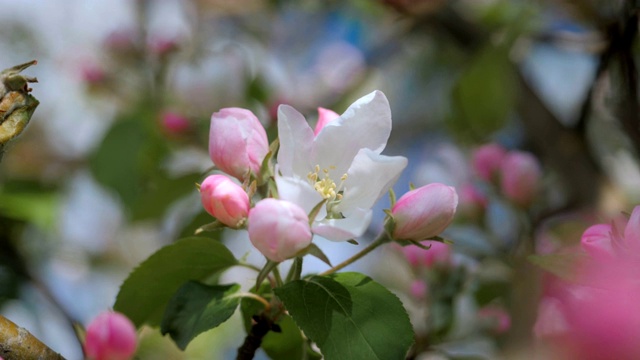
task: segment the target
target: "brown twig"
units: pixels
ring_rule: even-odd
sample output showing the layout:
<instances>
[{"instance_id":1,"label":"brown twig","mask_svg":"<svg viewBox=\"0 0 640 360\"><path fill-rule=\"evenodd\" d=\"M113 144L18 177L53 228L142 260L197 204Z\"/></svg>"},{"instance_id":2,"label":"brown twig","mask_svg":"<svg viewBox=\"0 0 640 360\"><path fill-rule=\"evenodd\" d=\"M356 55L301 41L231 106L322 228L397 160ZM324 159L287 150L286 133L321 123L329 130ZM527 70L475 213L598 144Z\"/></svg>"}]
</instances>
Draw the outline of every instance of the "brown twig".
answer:
<instances>
[{"instance_id":1,"label":"brown twig","mask_svg":"<svg viewBox=\"0 0 640 360\"><path fill-rule=\"evenodd\" d=\"M65 360L62 356L51 349L39 340L25 329L18 326L14 323L3 316L0 315L0 355L3 359L8 360L43 359L44 360Z\"/></svg>"}]
</instances>

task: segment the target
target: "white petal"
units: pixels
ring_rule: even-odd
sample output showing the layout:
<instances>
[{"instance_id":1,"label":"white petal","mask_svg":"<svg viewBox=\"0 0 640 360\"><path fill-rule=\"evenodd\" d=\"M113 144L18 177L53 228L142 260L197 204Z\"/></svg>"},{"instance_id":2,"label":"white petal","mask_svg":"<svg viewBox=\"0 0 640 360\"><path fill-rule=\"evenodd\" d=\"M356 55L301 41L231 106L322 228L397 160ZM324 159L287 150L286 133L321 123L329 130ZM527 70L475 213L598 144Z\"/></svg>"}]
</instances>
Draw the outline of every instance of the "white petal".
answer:
<instances>
[{"instance_id":1,"label":"white petal","mask_svg":"<svg viewBox=\"0 0 640 360\"><path fill-rule=\"evenodd\" d=\"M284 176L292 176L295 174L304 178L312 169L316 164L310 165L310 157L314 136L313 131L302 114L301 114L293 108L287 105L281 105L278 109L278 130L280 146L277 158L280 170Z\"/></svg>"},{"instance_id":2,"label":"white petal","mask_svg":"<svg viewBox=\"0 0 640 360\"><path fill-rule=\"evenodd\" d=\"M348 176L344 184L344 188L343 199L336 209L348 217L352 208L360 208L369 209L381 196L385 194L396 181L407 164L407 158L400 156L391 157L377 154L370 150L366 149L362 149L356 156L347 174Z\"/></svg>"},{"instance_id":3,"label":"white petal","mask_svg":"<svg viewBox=\"0 0 640 360\"><path fill-rule=\"evenodd\" d=\"M379 91L375 91L356 101L337 119L329 123L321 130L316 138L311 155L311 162L327 169L334 165L338 177L346 172L352 160L361 148L367 148L379 154L385 147L391 131L391 113L388 101L384 94Z\"/></svg>"},{"instance_id":4,"label":"white petal","mask_svg":"<svg viewBox=\"0 0 640 360\"><path fill-rule=\"evenodd\" d=\"M277 185L279 198L294 203L303 208L308 215L316 205L323 200L322 196L305 180L292 177L276 176L275 180ZM315 219L323 219L326 215L326 207L323 206Z\"/></svg>"},{"instance_id":5,"label":"white petal","mask_svg":"<svg viewBox=\"0 0 640 360\"><path fill-rule=\"evenodd\" d=\"M365 232L371 221L372 214L372 210L368 209L355 209L349 217L342 219L325 219L319 222L314 223L312 230L314 233L329 240L336 241L344 241L360 237Z\"/></svg>"}]
</instances>

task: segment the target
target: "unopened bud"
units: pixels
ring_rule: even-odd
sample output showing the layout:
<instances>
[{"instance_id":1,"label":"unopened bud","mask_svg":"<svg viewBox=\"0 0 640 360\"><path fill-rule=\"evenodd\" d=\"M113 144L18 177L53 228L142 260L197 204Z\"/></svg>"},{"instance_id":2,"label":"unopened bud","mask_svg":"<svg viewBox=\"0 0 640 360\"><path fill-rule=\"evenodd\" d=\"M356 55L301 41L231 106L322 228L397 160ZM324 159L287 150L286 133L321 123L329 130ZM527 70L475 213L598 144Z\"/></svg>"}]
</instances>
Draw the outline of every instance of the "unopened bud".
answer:
<instances>
[{"instance_id":1,"label":"unopened bud","mask_svg":"<svg viewBox=\"0 0 640 360\"><path fill-rule=\"evenodd\" d=\"M299 252L311 244L312 234L310 229L308 216L302 208L292 202L270 198L259 201L250 212L248 222L248 229L250 241L264 256L273 261L280 262L293 257Z\"/></svg>"},{"instance_id":2,"label":"unopened bud","mask_svg":"<svg viewBox=\"0 0 640 360\"><path fill-rule=\"evenodd\" d=\"M108 311L100 314L91 322L87 328L85 343L85 351L88 358L94 360L125 360L132 359L136 349L137 337L136 330L132 322L125 316L116 312Z\"/></svg>"},{"instance_id":3,"label":"unopened bud","mask_svg":"<svg viewBox=\"0 0 640 360\"><path fill-rule=\"evenodd\" d=\"M512 151L504 159L501 166L501 190L504 196L513 202L521 206L529 206L535 197L542 173L539 162L532 154L518 151Z\"/></svg>"},{"instance_id":4,"label":"unopened bud","mask_svg":"<svg viewBox=\"0 0 640 360\"><path fill-rule=\"evenodd\" d=\"M235 228L242 224L248 215L250 206L249 197L242 187L235 183L229 178L223 175L211 175L204 180L200 187L200 191L202 203L206 211L222 223L228 226Z\"/></svg>"},{"instance_id":5,"label":"unopened bud","mask_svg":"<svg viewBox=\"0 0 640 360\"><path fill-rule=\"evenodd\" d=\"M392 238L400 240L414 240L418 241L427 239L435 236L441 233L452 221L455 214L458 201L458 196L454 188L440 183L433 183L408 192L401 197L394 206L391 211L395 227L392 233Z\"/></svg>"},{"instance_id":6,"label":"unopened bud","mask_svg":"<svg viewBox=\"0 0 640 360\"><path fill-rule=\"evenodd\" d=\"M254 114L249 110L238 108L224 108L212 115L211 120L209 144L209 153L212 161L218 168L230 175L243 180L251 173L258 175L263 160L269 150L269 145L265 129Z\"/></svg>"}]
</instances>

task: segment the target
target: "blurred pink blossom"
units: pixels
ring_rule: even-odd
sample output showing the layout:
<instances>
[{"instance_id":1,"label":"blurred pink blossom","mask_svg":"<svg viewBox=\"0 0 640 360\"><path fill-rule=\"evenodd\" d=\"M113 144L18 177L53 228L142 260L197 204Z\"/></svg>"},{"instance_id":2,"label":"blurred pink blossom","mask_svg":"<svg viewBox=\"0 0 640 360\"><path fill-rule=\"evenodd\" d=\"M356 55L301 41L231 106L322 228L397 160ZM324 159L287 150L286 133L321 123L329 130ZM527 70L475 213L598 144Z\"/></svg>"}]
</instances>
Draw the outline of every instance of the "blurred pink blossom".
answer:
<instances>
[{"instance_id":1,"label":"blurred pink blossom","mask_svg":"<svg viewBox=\"0 0 640 360\"><path fill-rule=\"evenodd\" d=\"M434 266L439 266L448 265L451 260L451 249L449 245L436 241L427 240L420 243L430 248L429 250L423 249L417 246L412 245L401 247L401 249L410 265L414 267L423 267L430 268Z\"/></svg>"},{"instance_id":2,"label":"blurred pink blossom","mask_svg":"<svg viewBox=\"0 0 640 360\"><path fill-rule=\"evenodd\" d=\"M497 174L501 166L503 160L507 153L507 150L498 144L493 143L481 146L475 149L472 154L472 166L477 176L486 181L492 181Z\"/></svg>"},{"instance_id":3,"label":"blurred pink blossom","mask_svg":"<svg viewBox=\"0 0 640 360\"><path fill-rule=\"evenodd\" d=\"M161 114L161 124L163 128L167 133L172 134L179 134L183 133L190 128L190 123L188 119L180 114L174 112L168 111Z\"/></svg>"},{"instance_id":4,"label":"blurred pink blossom","mask_svg":"<svg viewBox=\"0 0 640 360\"><path fill-rule=\"evenodd\" d=\"M636 206L633 210L629 218L625 216L620 216L616 218L609 224L597 224L590 227L583 233L581 240L581 246L593 259L601 261L607 261L622 258L640 259L640 206Z\"/></svg>"},{"instance_id":5,"label":"blurred pink blossom","mask_svg":"<svg viewBox=\"0 0 640 360\"><path fill-rule=\"evenodd\" d=\"M475 185L471 183L467 183L461 187L459 197L459 212L463 213L470 216L474 217L481 214L485 211L488 204L488 199Z\"/></svg>"},{"instance_id":6,"label":"blurred pink blossom","mask_svg":"<svg viewBox=\"0 0 640 360\"><path fill-rule=\"evenodd\" d=\"M426 283L424 280L420 279L416 279L411 283L410 288L410 293L413 299L418 300L420 301L425 299L427 295L428 288Z\"/></svg>"},{"instance_id":7,"label":"blurred pink blossom","mask_svg":"<svg viewBox=\"0 0 640 360\"><path fill-rule=\"evenodd\" d=\"M136 330L132 322L125 316L119 313L111 311L107 311L100 314L88 325L85 340L85 351L88 358L95 360L125 360L133 358L136 349L137 337Z\"/></svg>"},{"instance_id":8,"label":"blurred pink blossom","mask_svg":"<svg viewBox=\"0 0 640 360\"><path fill-rule=\"evenodd\" d=\"M518 151L513 151L508 153L502 162L500 167L501 173L501 190L504 196L515 203L521 206L529 206L535 197L542 173L539 162L532 154Z\"/></svg>"},{"instance_id":9,"label":"blurred pink blossom","mask_svg":"<svg viewBox=\"0 0 640 360\"><path fill-rule=\"evenodd\" d=\"M507 311L502 307L494 305L490 305L482 308L478 311L477 316L482 322L486 323L488 327L493 333L498 334L502 334L508 331L511 327L511 318Z\"/></svg>"}]
</instances>

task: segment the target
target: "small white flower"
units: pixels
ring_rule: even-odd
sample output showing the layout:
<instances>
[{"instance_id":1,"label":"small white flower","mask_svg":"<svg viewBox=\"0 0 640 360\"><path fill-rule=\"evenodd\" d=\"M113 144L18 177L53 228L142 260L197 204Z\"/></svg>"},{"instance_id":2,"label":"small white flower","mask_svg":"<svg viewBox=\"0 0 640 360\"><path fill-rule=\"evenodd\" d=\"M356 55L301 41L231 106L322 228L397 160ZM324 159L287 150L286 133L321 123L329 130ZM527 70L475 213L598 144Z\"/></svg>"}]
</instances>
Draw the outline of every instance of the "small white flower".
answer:
<instances>
[{"instance_id":1,"label":"small white flower","mask_svg":"<svg viewBox=\"0 0 640 360\"><path fill-rule=\"evenodd\" d=\"M340 117L325 124L316 135L302 115L290 106L280 105L278 112L278 130L280 143L276 180L280 198L296 203L308 212L324 199L326 204L315 219L312 228L313 232L330 240L343 241L361 236L370 223L373 205L395 182L407 164L407 159L400 156L393 157L380 155L385 147L391 131L391 113L388 101L383 92L375 91L355 101Z\"/></svg>"}]
</instances>

